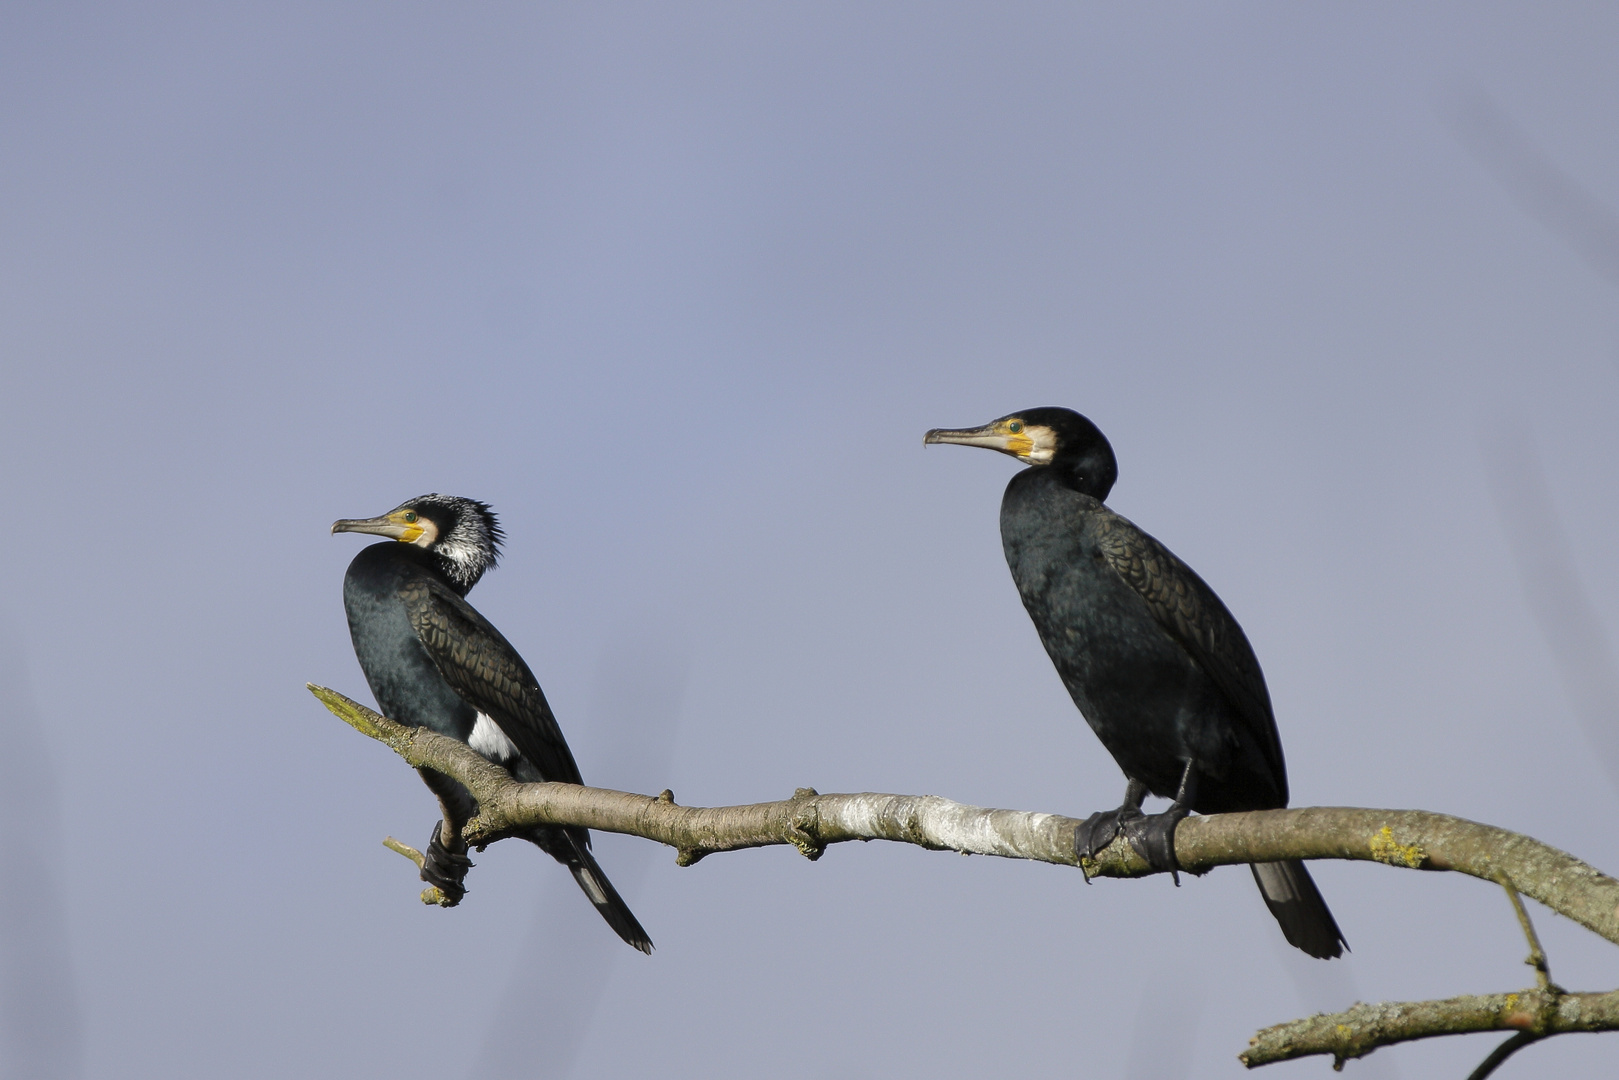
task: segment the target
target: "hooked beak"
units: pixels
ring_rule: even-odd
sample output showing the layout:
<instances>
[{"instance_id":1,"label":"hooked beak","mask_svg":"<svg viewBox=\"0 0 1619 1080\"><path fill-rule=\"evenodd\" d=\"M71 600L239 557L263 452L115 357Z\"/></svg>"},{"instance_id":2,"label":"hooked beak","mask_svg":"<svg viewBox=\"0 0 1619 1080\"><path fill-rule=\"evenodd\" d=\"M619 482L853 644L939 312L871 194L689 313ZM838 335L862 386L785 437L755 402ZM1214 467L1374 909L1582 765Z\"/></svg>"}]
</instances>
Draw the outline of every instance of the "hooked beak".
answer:
<instances>
[{"instance_id":1,"label":"hooked beak","mask_svg":"<svg viewBox=\"0 0 1619 1080\"><path fill-rule=\"evenodd\" d=\"M997 421L982 427L971 429L931 429L925 435L923 444L954 444L990 448L1024 460L1030 450L1032 441L1024 434L1011 434L1005 430L1004 421Z\"/></svg>"},{"instance_id":2,"label":"hooked beak","mask_svg":"<svg viewBox=\"0 0 1619 1080\"><path fill-rule=\"evenodd\" d=\"M373 534L404 542L413 542L423 532L418 525L408 524L395 520L392 514L368 519L341 519L333 523L331 530L333 534L348 532Z\"/></svg>"}]
</instances>

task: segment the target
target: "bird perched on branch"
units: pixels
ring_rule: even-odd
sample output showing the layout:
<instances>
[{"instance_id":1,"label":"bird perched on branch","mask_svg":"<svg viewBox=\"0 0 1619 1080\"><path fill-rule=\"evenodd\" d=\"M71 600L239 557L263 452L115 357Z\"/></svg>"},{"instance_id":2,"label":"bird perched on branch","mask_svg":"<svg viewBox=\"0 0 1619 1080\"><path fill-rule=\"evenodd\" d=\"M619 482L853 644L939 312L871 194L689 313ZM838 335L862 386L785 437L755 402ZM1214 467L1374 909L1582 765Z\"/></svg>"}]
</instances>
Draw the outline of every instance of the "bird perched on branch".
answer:
<instances>
[{"instance_id":1,"label":"bird perched on branch","mask_svg":"<svg viewBox=\"0 0 1619 1080\"><path fill-rule=\"evenodd\" d=\"M1110 443L1089 419L1069 409L1045 407L1013 414L974 429L929 430L924 443L951 443L999 450L1031 466L1013 477L1003 496L1000 521L1004 552L1023 602L1073 701L1128 778L1125 799L1119 809L1092 814L1076 833L1076 855L1092 857L1121 833L1158 870L1178 871L1173 838L1177 824L1192 811L1214 813L1286 807L1288 790L1283 754L1263 673L1240 626L1209 586L1163 545L1103 504L1118 475ZM1253 864L1255 880L1288 941L1313 957L1341 956L1344 938L1302 861ZM1174 799L1167 811L1147 817L1140 808L1147 793Z\"/></svg>"},{"instance_id":2,"label":"bird perched on branch","mask_svg":"<svg viewBox=\"0 0 1619 1080\"><path fill-rule=\"evenodd\" d=\"M331 531L380 535L392 541L366 547L352 560L344 579L344 601L356 655L383 714L399 723L423 727L466 743L523 782L548 781L582 784L580 772L534 674L498 630L465 600L465 595L496 562L503 534L488 504L469 499L430 493L411 500L379 518L335 521ZM577 827L540 827L522 835L569 868L582 890L616 933L634 948L651 953L650 939L592 856L588 831ZM440 889L451 906L462 898L469 861L460 830L477 809L465 787L439 772L422 768L420 775L439 799L444 813L426 852L422 878Z\"/></svg>"}]
</instances>

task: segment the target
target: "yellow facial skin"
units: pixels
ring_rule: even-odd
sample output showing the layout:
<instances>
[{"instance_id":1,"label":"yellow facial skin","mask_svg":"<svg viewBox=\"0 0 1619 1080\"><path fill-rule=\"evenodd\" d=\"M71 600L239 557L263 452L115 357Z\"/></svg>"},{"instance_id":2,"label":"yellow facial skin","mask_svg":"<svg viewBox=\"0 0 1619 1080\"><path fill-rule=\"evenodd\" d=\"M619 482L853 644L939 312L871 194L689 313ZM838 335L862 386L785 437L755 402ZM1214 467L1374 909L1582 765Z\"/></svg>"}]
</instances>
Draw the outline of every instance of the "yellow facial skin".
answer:
<instances>
[{"instance_id":1,"label":"yellow facial skin","mask_svg":"<svg viewBox=\"0 0 1619 1080\"><path fill-rule=\"evenodd\" d=\"M400 542L416 544L424 537L431 523L423 520L414 510L397 510L387 515L388 521L397 526L400 530L396 537ZM428 544L421 544L424 548Z\"/></svg>"},{"instance_id":2,"label":"yellow facial skin","mask_svg":"<svg viewBox=\"0 0 1619 1080\"><path fill-rule=\"evenodd\" d=\"M430 520L407 508L401 508L381 517L369 519L345 519L334 522L331 532L356 532L382 536L402 542L425 548L431 547L438 538L438 527Z\"/></svg>"},{"instance_id":3,"label":"yellow facial skin","mask_svg":"<svg viewBox=\"0 0 1619 1080\"><path fill-rule=\"evenodd\" d=\"M1027 464L1041 465L1050 463L1056 447L1056 434L1051 428L1041 425L1027 425L1018 416L1007 416L975 429L933 429L925 435L924 444L941 443L976 446L993 449L1017 458Z\"/></svg>"},{"instance_id":4,"label":"yellow facial skin","mask_svg":"<svg viewBox=\"0 0 1619 1080\"><path fill-rule=\"evenodd\" d=\"M1027 461L1034 448L1034 440L1026 430L1024 423L1019 419L1014 417L997 421L994 425L1006 441L1005 452L1017 457L1021 460Z\"/></svg>"}]
</instances>

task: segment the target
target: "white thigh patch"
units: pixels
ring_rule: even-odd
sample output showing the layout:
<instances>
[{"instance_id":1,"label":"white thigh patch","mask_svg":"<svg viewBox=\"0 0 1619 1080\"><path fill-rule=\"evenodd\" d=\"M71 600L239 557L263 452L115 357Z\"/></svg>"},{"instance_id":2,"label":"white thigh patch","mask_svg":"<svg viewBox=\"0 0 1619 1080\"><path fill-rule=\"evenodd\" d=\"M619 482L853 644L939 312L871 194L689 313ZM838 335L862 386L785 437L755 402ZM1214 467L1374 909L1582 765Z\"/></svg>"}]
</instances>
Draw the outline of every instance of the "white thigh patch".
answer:
<instances>
[{"instance_id":1,"label":"white thigh patch","mask_svg":"<svg viewBox=\"0 0 1619 1080\"><path fill-rule=\"evenodd\" d=\"M495 722L488 716L480 712L476 717L475 723L468 742L472 749L489 759L498 762L504 762L519 755L519 751Z\"/></svg>"}]
</instances>

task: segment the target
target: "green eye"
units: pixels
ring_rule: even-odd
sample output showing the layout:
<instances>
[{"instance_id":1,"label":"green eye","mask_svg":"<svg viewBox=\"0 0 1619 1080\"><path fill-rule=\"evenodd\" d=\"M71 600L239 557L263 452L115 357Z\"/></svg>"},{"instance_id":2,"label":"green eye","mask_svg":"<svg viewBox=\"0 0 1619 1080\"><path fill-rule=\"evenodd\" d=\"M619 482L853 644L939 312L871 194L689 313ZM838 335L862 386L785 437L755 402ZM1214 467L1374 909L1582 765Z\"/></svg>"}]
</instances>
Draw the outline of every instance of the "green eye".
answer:
<instances>
[{"instance_id":1,"label":"green eye","mask_svg":"<svg viewBox=\"0 0 1619 1080\"><path fill-rule=\"evenodd\" d=\"M1018 420L1013 420L1008 425L1008 429L1011 434L1022 434L1024 430L1024 426L1022 422Z\"/></svg>"},{"instance_id":2,"label":"green eye","mask_svg":"<svg viewBox=\"0 0 1619 1080\"><path fill-rule=\"evenodd\" d=\"M407 511L403 514L403 518L406 523L415 523L418 519L418 514L414 511Z\"/></svg>"}]
</instances>

